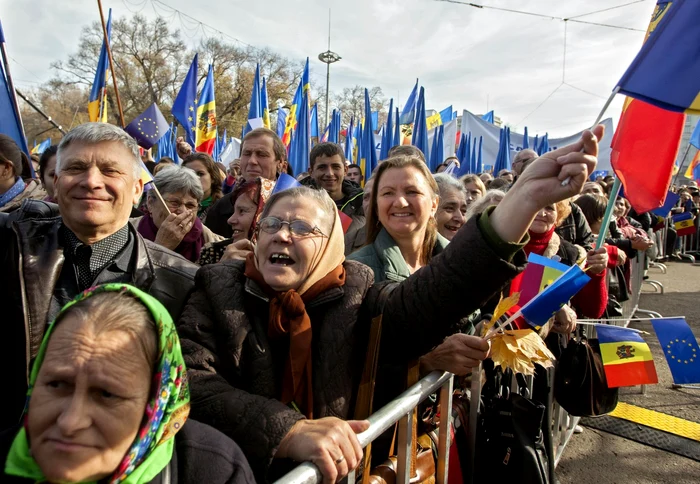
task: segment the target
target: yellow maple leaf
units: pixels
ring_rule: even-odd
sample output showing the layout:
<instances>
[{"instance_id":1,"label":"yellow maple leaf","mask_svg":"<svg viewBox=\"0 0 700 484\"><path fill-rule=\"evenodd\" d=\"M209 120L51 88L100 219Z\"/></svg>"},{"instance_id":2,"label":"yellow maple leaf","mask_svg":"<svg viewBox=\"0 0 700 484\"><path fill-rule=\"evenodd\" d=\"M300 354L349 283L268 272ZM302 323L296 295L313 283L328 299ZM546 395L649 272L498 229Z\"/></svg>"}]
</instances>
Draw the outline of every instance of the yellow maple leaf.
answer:
<instances>
[{"instance_id":1,"label":"yellow maple leaf","mask_svg":"<svg viewBox=\"0 0 700 484\"><path fill-rule=\"evenodd\" d=\"M511 308L519 302L520 292L517 292L505 298L501 294L501 297L495 309L492 317L490 321L486 325L485 324L481 335L486 334L497 321Z\"/></svg>"},{"instance_id":2,"label":"yellow maple leaf","mask_svg":"<svg viewBox=\"0 0 700 484\"><path fill-rule=\"evenodd\" d=\"M522 330L509 330L496 334L491 341L491 352L490 356L495 365L500 365L502 369L510 368L513 372L528 375L534 375L536 363L546 368L553 366L554 355L550 352L539 335L530 329Z\"/></svg>"}]
</instances>

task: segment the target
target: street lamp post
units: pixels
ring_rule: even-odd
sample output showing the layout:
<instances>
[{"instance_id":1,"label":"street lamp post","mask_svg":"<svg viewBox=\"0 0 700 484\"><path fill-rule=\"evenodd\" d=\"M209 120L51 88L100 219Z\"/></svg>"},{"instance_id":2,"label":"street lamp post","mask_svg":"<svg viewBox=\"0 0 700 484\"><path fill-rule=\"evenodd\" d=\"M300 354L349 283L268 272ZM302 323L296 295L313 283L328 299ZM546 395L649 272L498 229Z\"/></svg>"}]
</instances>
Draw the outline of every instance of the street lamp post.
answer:
<instances>
[{"instance_id":1,"label":"street lamp post","mask_svg":"<svg viewBox=\"0 0 700 484\"><path fill-rule=\"evenodd\" d=\"M325 126L327 126L329 121L329 93L330 71L330 64L334 63L342 59L340 56L330 50L330 37L331 13L329 8L329 20L328 43L328 50L318 55L318 59L322 62L327 64L326 92L325 99Z\"/></svg>"}]
</instances>

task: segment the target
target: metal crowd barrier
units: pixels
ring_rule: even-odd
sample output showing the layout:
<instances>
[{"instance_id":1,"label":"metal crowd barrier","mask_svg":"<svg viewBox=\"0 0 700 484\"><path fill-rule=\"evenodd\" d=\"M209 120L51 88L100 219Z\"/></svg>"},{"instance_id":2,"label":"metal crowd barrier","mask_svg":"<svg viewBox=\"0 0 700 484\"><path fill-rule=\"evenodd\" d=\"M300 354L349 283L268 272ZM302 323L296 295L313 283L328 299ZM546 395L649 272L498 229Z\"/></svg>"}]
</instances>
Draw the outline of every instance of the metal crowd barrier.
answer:
<instances>
[{"instance_id":1,"label":"metal crowd barrier","mask_svg":"<svg viewBox=\"0 0 700 484\"><path fill-rule=\"evenodd\" d=\"M452 419L447 417L452 415L453 375L447 372L433 372L408 389L395 399L369 417L370 426L368 430L357 435L359 442L363 448L378 437L398 421L398 454L397 483L409 484L410 480L410 468L412 433L412 413L422 401L439 389L440 414L436 484L446 484L449 470L448 461L451 434L448 428ZM558 464L568 443L575 431L580 419L567 413L550 395L549 402L541 402L551 406L551 436L553 459L552 471ZM637 313L642 313L660 317L657 313L639 308L639 304L645 265L645 254L640 251L631 264L631 288L630 299L622 304L623 316L612 324L627 326ZM470 455L468 460L473 464L463 471L470 472L474 467L474 450L476 439L476 424L481 390L480 367L473 372L471 391L470 423L463 422L469 429ZM305 462L278 480L275 484L317 484L323 479L318 469L312 462ZM357 482L354 470L347 476L347 482L351 484ZM527 377L527 383L531 390L533 385L532 377ZM471 474L463 476L471 483L472 479ZM642 385L642 394L646 390Z\"/></svg>"}]
</instances>

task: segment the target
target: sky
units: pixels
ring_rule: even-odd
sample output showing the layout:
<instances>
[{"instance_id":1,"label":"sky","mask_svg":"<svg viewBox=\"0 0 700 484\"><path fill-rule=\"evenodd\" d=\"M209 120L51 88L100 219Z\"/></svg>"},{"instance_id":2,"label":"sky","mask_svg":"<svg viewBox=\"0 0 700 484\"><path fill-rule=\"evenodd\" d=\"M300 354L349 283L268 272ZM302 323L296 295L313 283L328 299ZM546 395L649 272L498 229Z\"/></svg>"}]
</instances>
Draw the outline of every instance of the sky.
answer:
<instances>
[{"instance_id":1,"label":"sky","mask_svg":"<svg viewBox=\"0 0 700 484\"><path fill-rule=\"evenodd\" d=\"M267 47L285 56L301 60L309 56L311 78L319 88L325 86L326 66L316 57L328 48L328 15L331 8L331 49L343 58L331 67L331 92L356 85L381 87L385 95L403 105L417 77L426 90L426 107L440 111L450 105L460 113L464 108L478 114L491 110L518 133L527 125L530 135L549 133L551 137L567 136L591 126L614 87L638 51L656 0L475 0L471 2L494 8L477 8L439 0L211 0L199 3L188 0L103 0L104 11L111 7L116 18L138 12L149 17L164 16L183 32L183 39L193 47L203 35L222 36L172 11L172 7L229 36L222 39L233 43L233 38L258 47ZM77 50L81 29L99 18L96 0L0 0L0 16L4 29L12 72L18 87L34 87L52 77L51 62L64 59ZM618 95L604 117L618 119L624 98ZM565 21L559 20L631 3L626 6ZM495 8L511 9L550 16L556 19L499 10ZM579 23L572 20L601 23L625 28L615 28Z\"/></svg>"}]
</instances>

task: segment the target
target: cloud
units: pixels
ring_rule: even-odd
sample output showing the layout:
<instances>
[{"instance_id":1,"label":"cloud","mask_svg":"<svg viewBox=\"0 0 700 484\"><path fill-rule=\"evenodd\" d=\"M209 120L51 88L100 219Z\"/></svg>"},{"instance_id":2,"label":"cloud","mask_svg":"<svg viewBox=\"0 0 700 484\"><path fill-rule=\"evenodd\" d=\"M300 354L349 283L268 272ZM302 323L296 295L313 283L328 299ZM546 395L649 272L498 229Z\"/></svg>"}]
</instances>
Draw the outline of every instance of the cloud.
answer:
<instances>
[{"instance_id":1,"label":"cloud","mask_svg":"<svg viewBox=\"0 0 700 484\"><path fill-rule=\"evenodd\" d=\"M479 113L493 108L502 120L521 129L527 124L531 133L548 131L553 136L570 134L592 123L607 97L642 43L644 33L572 22L566 22L566 82L575 87L561 86L545 103L538 107L561 82L564 63L564 21L428 0L257 0L233 0L208 2L209 9L194 8L190 0L162 0L167 4L203 21L222 32L255 46L268 47L283 55L300 59L310 57L311 76L316 85L325 86L326 66L316 58L328 45L328 7L332 9L331 49L343 58L331 67L331 89L335 91L356 85L381 86L386 96L403 103L418 76L426 90L427 107L440 110L451 104L455 110L467 109ZM23 0L19 9L16 1L0 0L9 53L21 65L11 64L19 86L33 86L52 77L50 62L64 59L77 48L81 29L99 18L94 0L57 1ZM559 17L570 17L611 7L609 0L522 0L516 3L506 0L480 0L483 5L517 9ZM111 7L118 18L138 12L149 17L159 14L171 19L174 27L183 30L183 38L194 46L203 33L197 24L150 0L103 1L105 8ZM655 1L648 0L629 6L579 18L578 19L645 30ZM618 119L622 99L615 102L607 115Z\"/></svg>"}]
</instances>

